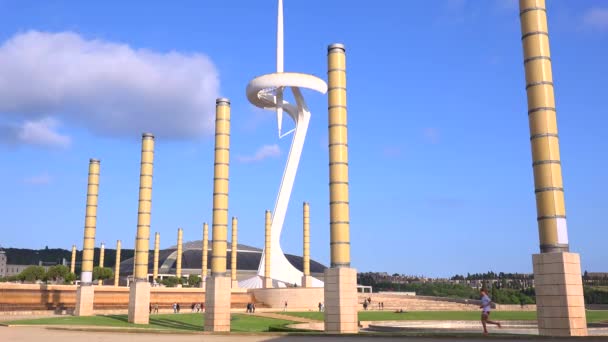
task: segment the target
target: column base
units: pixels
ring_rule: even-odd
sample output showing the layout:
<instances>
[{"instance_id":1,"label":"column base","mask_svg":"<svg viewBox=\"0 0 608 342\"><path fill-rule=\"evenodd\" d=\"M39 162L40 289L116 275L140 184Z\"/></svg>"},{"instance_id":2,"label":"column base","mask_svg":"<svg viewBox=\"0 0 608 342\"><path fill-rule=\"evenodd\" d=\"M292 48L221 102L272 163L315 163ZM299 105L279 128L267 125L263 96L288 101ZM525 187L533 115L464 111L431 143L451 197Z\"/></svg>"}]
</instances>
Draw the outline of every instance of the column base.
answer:
<instances>
[{"instance_id":1,"label":"column base","mask_svg":"<svg viewBox=\"0 0 608 342\"><path fill-rule=\"evenodd\" d=\"M128 312L128 322L136 324L149 324L150 304L150 284L146 281L135 281L130 284Z\"/></svg>"},{"instance_id":2,"label":"column base","mask_svg":"<svg viewBox=\"0 0 608 342\"><path fill-rule=\"evenodd\" d=\"M270 278L264 277L263 282L263 288L273 288L273 285L272 278Z\"/></svg>"},{"instance_id":3,"label":"column base","mask_svg":"<svg viewBox=\"0 0 608 342\"><path fill-rule=\"evenodd\" d=\"M75 316L90 316L94 315L94 287L90 284L86 285L82 285L78 286L76 296L76 305L74 313Z\"/></svg>"},{"instance_id":4,"label":"column base","mask_svg":"<svg viewBox=\"0 0 608 342\"><path fill-rule=\"evenodd\" d=\"M231 278L227 276L210 276L207 280L205 295L205 318L204 331L221 332L230 332L231 288Z\"/></svg>"},{"instance_id":5,"label":"column base","mask_svg":"<svg viewBox=\"0 0 608 342\"><path fill-rule=\"evenodd\" d=\"M587 336L587 326L582 284L580 260L579 254L566 252L533 254L533 262L539 334L547 336Z\"/></svg>"},{"instance_id":6,"label":"column base","mask_svg":"<svg viewBox=\"0 0 608 342\"><path fill-rule=\"evenodd\" d=\"M199 286L200 286L200 288L206 289L206 283L208 283L204 280L202 281L201 282Z\"/></svg>"},{"instance_id":7,"label":"column base","mask_svg":"<svg viewBox=\"0 0 608 342\"><path fill-rule=\"evenodd\" d=\"M238 288L239 288L238 281L236 280L232 280L231 283L231 288L235 289Z\"/></svg>"},{"instance_id":8,"label":"column base","mask_svg":"<svg viewBox=\"0 0 608 342\"><path fill-rule=\"evenodd\" d=\"M356 269L350 268L327 268L325 272L324 298L325 302L325 316L324 320L325 326L325 332L332 333L358 333L357 299L356 280Z\"/></svg>"},{"instance_id":9,"label":"column base","mask_svg":"<svg viewBox=\"0 0 608 342\"><path fill-rule=\"evenodd\" d=\"M311 287L312 287L312 276L302 276L301 287L306 287L304 288Z\"/></svg>"}]
</instances>

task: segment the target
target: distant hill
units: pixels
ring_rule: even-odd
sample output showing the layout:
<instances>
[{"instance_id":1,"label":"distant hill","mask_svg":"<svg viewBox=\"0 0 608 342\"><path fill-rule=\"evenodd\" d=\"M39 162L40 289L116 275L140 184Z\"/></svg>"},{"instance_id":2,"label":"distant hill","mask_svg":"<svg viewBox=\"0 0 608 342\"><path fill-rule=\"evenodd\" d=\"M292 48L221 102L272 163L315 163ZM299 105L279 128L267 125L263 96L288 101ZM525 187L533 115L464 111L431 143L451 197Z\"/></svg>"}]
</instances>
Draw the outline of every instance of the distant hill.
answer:
<instances>
[{"instance_id":1,"label":"distant hill","mask_svg":"<svg viewBox=\"0 0 608 342\"><path fill-rule=\"evenodd\" d=\"M41 262L45 265L50 265L61 264L64 258L69 265L71 258L71 250L52 248L48 248L38 250L32 249L10 248L3 248L7 256L7 264L26 265L37 265ZM107 267L114 267L116 258L116 250L112 249L106 248L104 254L104 265ZM134 253L132 249L121 249L121 259L133 258ZM79 272L81 260L82 260L82 251L78 249L76 257L76 271ZM94 265L98 267L100 248L95 248L94 253Z\"/></svg>"}]
</instances>

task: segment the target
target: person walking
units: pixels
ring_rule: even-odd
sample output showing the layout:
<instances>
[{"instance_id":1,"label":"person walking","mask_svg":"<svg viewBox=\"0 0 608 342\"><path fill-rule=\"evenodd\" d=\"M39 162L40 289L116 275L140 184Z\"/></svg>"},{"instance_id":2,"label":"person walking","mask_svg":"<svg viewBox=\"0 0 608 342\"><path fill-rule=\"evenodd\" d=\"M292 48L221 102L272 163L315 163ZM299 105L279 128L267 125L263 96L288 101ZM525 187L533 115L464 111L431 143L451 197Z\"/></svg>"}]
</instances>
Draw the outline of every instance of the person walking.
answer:
<instances>
[{"instance_id":1,"label":"person walking","mask_svg":"<svg viewBox=\"0 0 608 342\"><path fill-rule=\"evenodd\" d=\"M284 305L283 312L285 312L287 308L288 304L287 300L285 300Z\"/></svg>"},{"instance_id":2,"label":"person walking","mask_svg":"<svg viewBox=\"0 0 608 342\"><path fill-rule=\"evenodd\" d=\"M481 317L481 321L483 328L483 335L487 335L488 333L486 325L489 324L497 325L499 329L502 325L498 322L489 320L489 318L491 311L491 306L492 302L488 294L486 289L481 289L480 292L481 300L481 304L480 308L482 309Z\"/></svg>"}]
</instances>

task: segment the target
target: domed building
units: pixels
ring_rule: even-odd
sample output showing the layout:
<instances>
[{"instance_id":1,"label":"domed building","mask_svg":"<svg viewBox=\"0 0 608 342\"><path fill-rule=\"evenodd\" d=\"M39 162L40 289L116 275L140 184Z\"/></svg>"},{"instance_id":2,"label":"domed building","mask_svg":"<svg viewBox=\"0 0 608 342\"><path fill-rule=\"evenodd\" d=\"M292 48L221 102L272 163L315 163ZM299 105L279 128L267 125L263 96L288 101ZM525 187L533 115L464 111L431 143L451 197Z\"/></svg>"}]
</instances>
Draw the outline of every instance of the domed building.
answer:
<instances>
[{"instance_id":1,"label":"domed building","mask_svg":"<svg viewBox=\"0 0 608 342\"><path fill-rule=\"evenodd\" d=\"M263 249L241 244L237 244L237 280L242 281L256 276L262 255ZM198 240L184 243L182 249L182 277L187 277L192 274L201 275L202 263L202 240ZM176 275L177 245L169 248L160 250L159 257L159 278ZM133 257L120 262L120 272L121 284L126 283L128 277L133 276ZM323 274L326 266L312 259L310 261L310 271L312 276L319 279L323 279ZM301 272L303 268L303 257L297 255L285 254L289 262ZM148 257L148 270L149 276L151 279L153 271L154 251L150 250ZM227 270L230 271L231 259L231 242L227 243ZM208 250L208 267L211 268L212 251L210 247ZM211 247L211 239L208 246ZM210 275L210 268L207 274Z\"/></svg>"}]
</instances>

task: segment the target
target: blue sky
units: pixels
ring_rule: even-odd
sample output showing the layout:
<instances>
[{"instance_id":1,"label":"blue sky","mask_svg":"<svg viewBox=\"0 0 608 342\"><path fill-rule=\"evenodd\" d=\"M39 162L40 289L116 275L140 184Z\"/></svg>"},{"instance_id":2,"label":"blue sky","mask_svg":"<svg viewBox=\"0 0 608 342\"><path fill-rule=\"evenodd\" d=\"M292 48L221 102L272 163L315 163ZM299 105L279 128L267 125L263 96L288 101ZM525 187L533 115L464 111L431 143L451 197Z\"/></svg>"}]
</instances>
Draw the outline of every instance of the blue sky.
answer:
<instances>
[{"instance_id":1,"label":"blue sky","mask_svg":"<svg viewBox=\"0 0 608 342\"><path fill-rule=\"evenodd\" d=\"M82 246L88 158L102 159L98 217L97 244L113 245L120 238L125 248L132 248L135 237L141 133L149 130L157 135L151 232L160 231L163 248L175 244L177 227L183 227L185 241L202 239L202 223L211 221L214 99L219 95L232 99L230 216L239 216L239 243L263 246L264 211L273 207L291 138L277 139L275 114L256 109L246 101L245 88L251 78L275 71L276 1L230 1L132 2L0 1L0 246L36 248ZM518 11L515 1L391 1L375 2L285 0L285 70L309 73L326 78L326 45L339 41L347 46L352 250L353 267L361 271L381 271L439 276L486 271L531 272L531 254L538 252L538 242ZM606 272L608 230L605 221L608 187L606 150L608 50L608 4L604 1L549 1L548 15L571 251L581 252L583 269ZM311 254L314 259L329 264L327 113L325 96L306 91L312 118L282 237L285 252L301 254L302 201L311 203Z\"/></svg>"}]
</instances>

